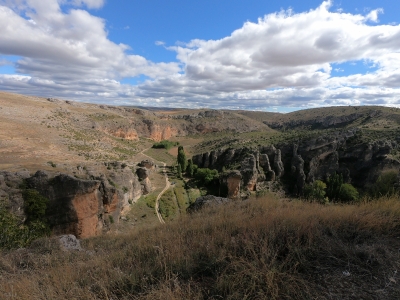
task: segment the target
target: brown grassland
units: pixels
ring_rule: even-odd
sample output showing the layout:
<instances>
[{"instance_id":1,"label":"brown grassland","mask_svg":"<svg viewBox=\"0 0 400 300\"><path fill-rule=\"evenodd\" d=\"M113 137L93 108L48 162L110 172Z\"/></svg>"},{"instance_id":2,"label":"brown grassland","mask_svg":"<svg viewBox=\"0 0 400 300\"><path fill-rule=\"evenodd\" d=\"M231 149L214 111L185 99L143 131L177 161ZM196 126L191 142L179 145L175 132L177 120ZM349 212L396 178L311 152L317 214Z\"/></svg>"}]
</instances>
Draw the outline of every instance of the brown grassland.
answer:
<instances>
[{"instance_id":1,"label":"brown grassland","mask_svg":"<svg viewBox=\"0 0 400 300\"><path fill-rule=\"evenodd\" d=\"M82 241L85 251L69 253L58 250L53 239L40 239L29 248L0 253L0 299L400 299L399 273L400 261L400 202L397 197L387 198L355 205L327 205L275 199L271 194L261 198L256 198L215 207L209 207L191 215L182 216L178 220L154 227L133 230L128 233L107 235Z\"/></svg>"}]
</instances>

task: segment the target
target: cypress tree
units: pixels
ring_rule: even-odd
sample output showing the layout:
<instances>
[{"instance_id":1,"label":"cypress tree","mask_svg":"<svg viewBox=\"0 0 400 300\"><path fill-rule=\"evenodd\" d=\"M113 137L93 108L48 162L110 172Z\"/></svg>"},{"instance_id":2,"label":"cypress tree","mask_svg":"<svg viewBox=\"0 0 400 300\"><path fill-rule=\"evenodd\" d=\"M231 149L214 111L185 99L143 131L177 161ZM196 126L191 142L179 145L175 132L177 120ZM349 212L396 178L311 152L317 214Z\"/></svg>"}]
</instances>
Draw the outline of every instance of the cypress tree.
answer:
<instances>
[{"instance_id":1,"label":"cypress tree","mask_svg":"<svg viewBox=\"0 0 400 300\"><path fill-rule=\"evenodd\" d=\"M179 163L177 166L177 171L179 179L180 178L182 178L182 171L181 166Z\"/></svg>"},{"instance_id":2,"label":"cypress tree","mask_svg":"<svg viewBox=\"0 0 400 300\"><path fill-rule=\"evenodd\" d=\"M194 172L194 168L192 159L189 159L188 162L188 166L186 170L186 173L191 177L193 177Z\"/></svg>"},{"instance_id":3,"label":"cypress tree","mask_svg":"<svg viewBox=\"0 0 400 300\"><path fill-rule=\"evenodd\" d=\"M177 159L178 165L182 166L180 167L182 168L180 169L185 171L187 167L187 160L186 155L182 146L179 146L178 149L178 154Z\"/></svg>"}]
</instances>

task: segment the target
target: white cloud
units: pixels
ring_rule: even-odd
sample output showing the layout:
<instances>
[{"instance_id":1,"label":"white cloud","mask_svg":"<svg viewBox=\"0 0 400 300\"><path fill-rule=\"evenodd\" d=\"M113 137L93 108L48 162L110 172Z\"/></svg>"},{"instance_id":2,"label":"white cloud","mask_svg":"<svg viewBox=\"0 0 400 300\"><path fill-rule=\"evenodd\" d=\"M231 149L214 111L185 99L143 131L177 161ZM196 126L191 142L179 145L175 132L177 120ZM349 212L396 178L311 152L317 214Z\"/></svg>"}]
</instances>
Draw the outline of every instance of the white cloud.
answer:
<instances>
[{"instance_id":1,"label":"white cloud","mask_svg":"<svg viewBox=\"0 0 400 300\"><path fill-rule=\"evenodd\" d=\"M154 63L141 56L125 54L129 45L116 44L108 39L103 20L91 15L87 11L75 8L66 13L61 12L60 5L66 4L91 8L100 8L105 2L96 0L58 1L27 0L0 0L0 54L22 56L16 65L18 72L29 76L11 75L0 75L0 88L10 90L91 101L125 103L130 102L143 105L246 108L261 109L280 106L309 107L325 105L372 104L400 105L400 25L376 24L384 10L378 8L363 15L346 13L341 10L330 11L332 1L324 1L318 8L302 13L295 13L291 10L266 15L255 22L248 22L228 36L218 40L194 40L166 48L176 52L178 63ZM345 67L340 63L359 61L367 62L375 68L368 73L343 76ZM121 84L119 79L143 75L152 78L136 86ZM342 76L336 77L331 74L333 64L339 63ZM155 45L165 46L164 42L156 40Z\"/></svg>"},{"instance_id":2,"label":"white cloud","mask_svg":"<svg viewBox=\"0 0 400 300\"><path fill-rule=\"evenodd\" d=\"M128 76L132 77L144 74L150 77L165 76L171 73L177 73L180 69L176 63L163 63L159 64L153 63L138 55L128 55L125 51L130 47L123 44L116 44L108 39L103 19L90 15L86 10L72 9L67 13L60 12L60 3L66 4L83 5L90 7L99 7L105 2L100 0L84 1L28 0L26 1L17 1L14 6L7 7L3 0L0 5L0 26L1 30L0 41L0 54L22 56L16 65L18 72L31 75L36 78L61 80L67 82L90 77L94 79L106 78L111 79L116 79Z\"/></svg>"}]
</instances>

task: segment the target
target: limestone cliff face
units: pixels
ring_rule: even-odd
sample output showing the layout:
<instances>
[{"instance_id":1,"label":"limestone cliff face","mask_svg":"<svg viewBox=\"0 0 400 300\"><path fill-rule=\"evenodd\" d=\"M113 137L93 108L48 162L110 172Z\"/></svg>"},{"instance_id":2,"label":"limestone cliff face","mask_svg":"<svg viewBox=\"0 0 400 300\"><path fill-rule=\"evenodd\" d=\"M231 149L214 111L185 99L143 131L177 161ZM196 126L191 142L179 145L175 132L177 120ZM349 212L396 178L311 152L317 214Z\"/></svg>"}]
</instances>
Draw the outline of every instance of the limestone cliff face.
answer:
<instances>
[{"instance_id":1,"label":"limestone cliff face","mask_svg":"<svg viewBox=\"0 0 400 300\"><path fill-rule=\"evenodd\" d=\"M159 141L166 140L177 135L178 131L177 129L173 128L170 126L166 126L166 127L158 125L153 125L150 130L150 138L155 141Z\"/></svg>"},{"instance_id":2,"label":"limestone cliff face","mask_svg":"<svg viewBox=\"0 0 400 300\"><path fill-rule=\"evenodd\" d=\"M295 179L295 191L302 191L304 187L305 183L306 176L304 172L304 161L301 156L301 155L298 154L298 147L297 145L293 145L293 154L291 162L291 174Z\"/></svg>"},{"instance_id":3,"label":"limestone cliff face","mask_svg":"<svg viewBox=\"0 0 400 300\"><path fill-rule=\"evenodd\" d=\"M61 174L51 178L49 173L42 171L38 171L34 176L26 180L29 187L37 190L49 199L48 207L46 213L50 225L54 234L61 234L68 233L76 235L77 237L84 238L97 235L101 233L103 227L102 218L104 211L101 194L99 190L101 182L96 180L83 180L77 179L68 175Z\"/></svg>"},{"instance_id":4,"label":"limestone cliff face","mask_svg":"<svg viewBox=\"0 0 400 300\"><path fill-rule=\"evenodd\" d=\"M110 169L107 174L98 174L92 170L87 171L87 177L92 179L83 179L64 174L54 174L44 171L38 171L32 176L27 172L10 173L6 172L0 172L0 198L7 199L8 208L23 221L25 220L21 185L24 181L25 188L34 189L50 200L46 212L46 218L54 234L72 234L80 238L84 238L98 235L109 229L111 221L118 222L121 215L128 211L131 203L136 201L142 194L142 187L135 173L128 167L116 162L109 165Z\"/></svg>"},{"instance_id":5,"label":"limestone cliff face","mask_svg":"<svg viewBox=\"0 0 400 300\"><path fill-rule=\"evenodd\" d=\"M136 130L132 128L118 128L117 130L113 131L109 131L110 134L116 137L121 138L128 140L138 140L139 138L138 134Z\"/></svg>"},{"instance_id":6,"label":"limestone cliff face","mask_svg":"<svg viewBox=\"0 0 400 300\"><path fill-rule=\"evenodd\" d=\"M228 196L228 198L235 198L240 197L241 192L252 191L257 191L259 186L266 186L262 182L269 181L273 181L283 174L283 164L281 158L280 151L272 147L265 147L259 150L246 148L238 149L230 149L208 152L193 157L193 162L202 168L209 168L221 171L223 167L229 170L237 170L222 175L220 182L223 193L222 196ZM275 161L272 167L269 161Z\"/></svg>"},{"instance_id":7,"label":"limestone cliff face","mask_svg":"<svg viewBox=\"0 0 400 300\"><path fill-rule=\"evenodd\" d=\"M351 113L353 114L338 116L331 116L317 117L316 119L302 120L293 120L285 122L264 122L269 126L274 129L291 128L306 126L310 126L313 128L329 128L335 126L342 126L350 123L358 119L367 116L359 113ZM376 112L372 112L368 114L371 117L375 116Z\"/></svg>"},{"instance_id":8,"label":"limestone cliff face","mask_svg":"<svg viewBox=\"0 0 400 300\"><path fill-rule=\"evenodd\" d=\"M223 174L220 178L220 185L225 189L223 193L226 194L227 198L232 199L238 199L240 198L241 186L242 176L240 172L236 170Z\"/></svg>"},{"instance_id":9,"label":"limestone cliff face","mask_svg":"<svg viewBox=\"0 0 400 300\"><path fill-rule=\"evenodd\" d=\"M390 169L400 169L400 161L391 155L392 150L400 148L396 141L377 141L370 143L357 142L357 130L348 130L344 132L338 132L312 139L301 140L294 144L281 144L276 147L269 145L251 149L247 148L220 150L201 154L193 157L193 162L200 167L206 167L222 171L222 168L240 171L240 190L245 191L254 191L272 185L267 182L281 181L289 192L297 195L301 194L306 183L310 183L316 180L326 180L327 176L336 172L343 174L345 182L351 183L357 187L362 188L374 182L383 170ZM234 190L238 185L233 186L228 184L227 178L222 178L221 182L222 190L226 190L226 195L238 195Z\"/></svg>"},{"instance_id":10,"label":"limestone cliff face","mask_svg":"<svg viewBox=\"0 0 400 300\"><path fill-rule=\"evenodd\" d=\"M140 183L142 187L142 191L143 195L145 195L149 194L152 190L151 181L150 183L149 176L150 171L146 168L137 168L136 173L139 179Z\"/></svg>"}]
</instances>

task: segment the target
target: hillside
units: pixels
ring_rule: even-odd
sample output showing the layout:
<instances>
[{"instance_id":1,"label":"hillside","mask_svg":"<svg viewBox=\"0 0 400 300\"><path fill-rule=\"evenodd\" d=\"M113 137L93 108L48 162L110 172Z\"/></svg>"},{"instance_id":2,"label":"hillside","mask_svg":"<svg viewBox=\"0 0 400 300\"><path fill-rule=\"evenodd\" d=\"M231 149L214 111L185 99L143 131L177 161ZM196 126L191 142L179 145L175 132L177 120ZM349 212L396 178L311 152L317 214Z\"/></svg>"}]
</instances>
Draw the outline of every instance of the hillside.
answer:
<instances>
[{"instance_id":1,"label":"hillside","mask_svg":"<svg viewBox=\"0 0 400 300\"><path fill-rule=\"evenodd\" d=\"M251 120L235 113L203 110L168 110L158 111L128 107L120 107L82 103L76 102L19 95L0 92L0 136L1 140L0 149L0 169L5 170L20 170L25 168L31 171L39 169L51 169L48 162L52 162L64 171L68 173L68 165L83 163L91 163L116 160L121 161L129 161L134 155L151 146L151 142L178 137L229 132L271 131L268 126L260 122Z\"/></svg>"},{"instance_id":2,"label":"hillside","mask_svg":"<svg viewBox=\"0 0 400 300\"><path fill-rule=\"evenodd\" d=\"M400 109L385 107L335 107L304 110L286 114L262 112L200 109L121 107L19 95L0 92L0 248L0 294L12 299L317 299L399 299L400 178ZM81 240L83 251L69 252L60 246L56 235L73 234ZM164 140L165 148L153 144ZM202 206L213 201L218 204Z\"/></svg>"}]
</instances>

